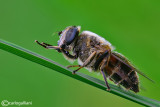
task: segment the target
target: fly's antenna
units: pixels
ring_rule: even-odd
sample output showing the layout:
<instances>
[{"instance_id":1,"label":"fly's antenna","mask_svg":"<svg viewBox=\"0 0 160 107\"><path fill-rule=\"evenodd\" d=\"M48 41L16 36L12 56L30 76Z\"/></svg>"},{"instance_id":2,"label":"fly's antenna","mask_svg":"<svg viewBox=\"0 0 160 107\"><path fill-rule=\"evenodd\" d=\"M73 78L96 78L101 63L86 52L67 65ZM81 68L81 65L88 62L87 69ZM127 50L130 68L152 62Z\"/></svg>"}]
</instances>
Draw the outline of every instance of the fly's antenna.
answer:
<instances>
[{"instance_id":1,"label":"fly's antenna","mask_svg":"<svg viewBox=\"0 0 160 107\"><path fill-rule=\"evenodd\" d=\"M58 34L58 36L60 36L62 32L61 30L60 32L58 31L54 32L53 32L51 36L55 36L53 35Z\"/></svg>"}]
</instances>

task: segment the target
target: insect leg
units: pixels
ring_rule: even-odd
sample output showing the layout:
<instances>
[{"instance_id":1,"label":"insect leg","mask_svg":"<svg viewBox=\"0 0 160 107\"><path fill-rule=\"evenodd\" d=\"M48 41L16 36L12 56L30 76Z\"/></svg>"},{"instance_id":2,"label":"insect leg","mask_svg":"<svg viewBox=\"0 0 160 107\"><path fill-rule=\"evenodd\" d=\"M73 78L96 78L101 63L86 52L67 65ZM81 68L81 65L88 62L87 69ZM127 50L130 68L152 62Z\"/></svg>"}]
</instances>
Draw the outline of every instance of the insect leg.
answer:
<instances>
[{"instance_id":1,"label":"insect leg","mask_svg":"<svg viewBox=\"0 0 160 107\"><path fill-rule=\"evenodd\" d=\"M59 46L53 46L49 44L45 43L41 42L43 43L41 43L36 40L35 41L36 43L47 49L54 49L58 51L59 53L61 49Z\"/></svg>"},{"instance_id":2,"label":"insect leg","mask_svg":"<svg viewBox=\"0 0 160 107\"><path fill-rule=\"evenodd\" d=\"M35 41L35 42L45 48L46 48L46 45L45 45L41 43L36 40Z\"/></svg>"},{"instance_id":3,"label":"insect leg","mask_svg":"<svg viewBox=\"0 0 160 107\"><path fill-rule=\"evenodd\" d=\"M94 51L87 59L83 64L83 65L78 68L78 69L73 71L73 73L74 75L77 71L86 66L89 64L96 54L96 51Z\"/></svg>"},{"instance_id":4,"label":"insect leg","mask_svg":"<svg viewBox=\"0 0 160 107\"><path fill-rule=\"evenodd\" d=\"M43 42L41 43L47 46L54 46Z\"/></svg>"},{"instance_id":5,"label":"insect leg","mask_svg":"<svg viewBox=\"0 0 160 107\"><path fill-rule=\"evenodd\" d=\"M62 49L58 46L46 46L47 49L57 49L55 50L60 49Z\"/></svg>"},{"instance_id":6,"label":"insect leg","mask_svg":"<svg viewBox=\"0 0 160 107\"><path fill-rule=\"evenodd\" d=\"M107 58L109 57L105 57L103 60L102 64L100 68L100 70L102 74L105 81L106 87L107 85L107 90L110 91L110 88L108 83L107 80L106 76L103 70L104 70L105 67L108 66L109 59Z\"/></svg>"},{"instance_id":7,"label":"insect leg","mask_svg":"<svg viewBox=\"0 0 160 107\"><path fill-rule=\"evenodd\" d=\"M84 67L82 66L80 66L80 67L72 72L72 74L74 74L79 70Z\"/></svg>"},{"instance_id":8,"label":"insect leg","mask_svg":"<svg viewBox=\"0 0 160 107\"><path fill-rule=\"evenodd\" d=\"M61 52L71 59L77 59L77 55L74 55L74 56L69 53L69 52L63 49L61 49Z\"/></svg>"},{"instance_id":9,"label":"insect leg","mask_svg":"<svg viewBox=\"0 0 160 107\"><path fill-rule=\"evenodd\" d=\"M104 72L103 71L102 69L101 72L105 81L106 87L107 85L107 90L110 91L110 88L108 83Z\"/></svg>"},{"instance_id":10,"label":"insect leg","mask_svg":"<svg viewBox=\"0 0 160 107\"><path fill-rule=\"evenodd\" d=\"M74 67L80 67L80 65L71 65L67 66L67 68Z\"/></svg>"}]
</instances>

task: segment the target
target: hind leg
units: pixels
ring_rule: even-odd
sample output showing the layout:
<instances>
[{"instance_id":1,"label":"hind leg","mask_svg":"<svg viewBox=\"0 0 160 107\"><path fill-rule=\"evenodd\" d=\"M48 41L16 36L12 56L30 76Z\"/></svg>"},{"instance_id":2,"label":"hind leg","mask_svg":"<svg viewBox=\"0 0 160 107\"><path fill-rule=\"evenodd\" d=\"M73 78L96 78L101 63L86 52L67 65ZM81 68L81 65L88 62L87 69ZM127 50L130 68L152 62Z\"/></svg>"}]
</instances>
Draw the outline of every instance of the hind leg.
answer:
<instances>
[{"instance_id":1,"label":"hind leg","mask_svg":"<svg viewBox=\"0 0 160 107\"><path fill-rule=\"evenodd\" d=\"M104 69L107 65L108 67L108 60L109 62L108 57L105 57L102 62L102 64L100 68L101 73L103 76L105 83L107 87L107 91L110 91L110 87L107 81L106 74L105 76Z\"/></svg>"}]
</instances>

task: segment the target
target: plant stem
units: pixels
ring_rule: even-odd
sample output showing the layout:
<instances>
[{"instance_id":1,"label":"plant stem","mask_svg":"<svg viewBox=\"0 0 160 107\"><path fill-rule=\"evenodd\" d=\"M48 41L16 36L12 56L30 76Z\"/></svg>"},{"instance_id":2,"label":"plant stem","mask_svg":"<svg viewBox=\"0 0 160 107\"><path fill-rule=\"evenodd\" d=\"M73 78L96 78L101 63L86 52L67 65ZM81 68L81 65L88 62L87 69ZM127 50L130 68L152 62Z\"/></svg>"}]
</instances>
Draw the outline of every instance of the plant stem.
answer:
<instances>
[{"instance_id":1,"label":"plant stem","mask_svg":"<svg viewBox=\"0 0 160 107\"><path fill-rule=\"evenodd\" d=\"M132 92L126 91L124 89L120 88L115 85L109 84L111 89L110 91L106 91L106 89L107 89L105 84L104 81L102 81L93 77L91 77L87 75L77 72L75 76L74 74L73 76L72 71L61 65L49 59L35 53L23 48L12 43L7 42L3 40L0 40L0 49L5 50L3 51L8 51L8 52L16 55L29 60L36 63L44 66L51 69L63 74L64 74L75 79L79 80L83 82L91 85L98 88L110 93L114 94L121 97L137 103L145 106L160 107L160 102L149 98L138 95Z\"/></svg>"}]
</instances>

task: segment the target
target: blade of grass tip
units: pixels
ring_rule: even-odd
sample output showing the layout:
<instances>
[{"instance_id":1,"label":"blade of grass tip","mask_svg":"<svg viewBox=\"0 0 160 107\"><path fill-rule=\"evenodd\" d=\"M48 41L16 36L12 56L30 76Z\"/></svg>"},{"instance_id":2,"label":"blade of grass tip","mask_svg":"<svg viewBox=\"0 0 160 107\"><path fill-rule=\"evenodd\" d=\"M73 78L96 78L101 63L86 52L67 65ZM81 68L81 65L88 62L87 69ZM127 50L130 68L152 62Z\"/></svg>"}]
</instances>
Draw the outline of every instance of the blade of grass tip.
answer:
<instances>
[{"instance_id":1,"label":"blade of grass tip","mask_svg":"<svg viewBox=\"0 0 160 107\"><path fill-rule=\"evenodd\" d=\"M0 49L4 50L21 57L29 60L36 63L44 66L51 69L59 72L66 75L78 80L82 81L82 82L86 83L110 93L117 95L121 97L137 103L145 106L160 107L160 102L149 98L138 95L132 92L126 91L123 89L111 84L109 84L111 88L111 91L107 91L106 90L106 87L104 81L102 81L93 77L91 77L89 76L78 72L77 75L73 75L71 70L70 70L63 66L49 59L35 53L21 47L3 40L0 40Z\"/></svg>"}]
</instances>

